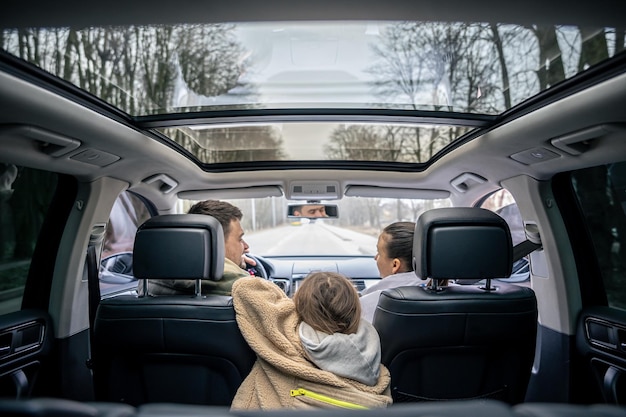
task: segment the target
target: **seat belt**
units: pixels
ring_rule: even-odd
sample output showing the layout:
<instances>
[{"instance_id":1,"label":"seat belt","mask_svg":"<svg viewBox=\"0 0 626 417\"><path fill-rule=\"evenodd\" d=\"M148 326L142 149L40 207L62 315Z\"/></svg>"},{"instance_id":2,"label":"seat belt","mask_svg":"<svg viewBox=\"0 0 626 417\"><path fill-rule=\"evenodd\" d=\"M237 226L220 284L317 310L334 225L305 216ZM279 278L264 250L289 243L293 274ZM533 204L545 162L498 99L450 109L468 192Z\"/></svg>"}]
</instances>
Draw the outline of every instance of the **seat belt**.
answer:
<instances>
[{"instance_id":1,"label":"seat belt","mask_svg":"<svg viewBox=\"0 0 626 417\"><path fill-rule=\"evenodd\" d=\"M89 324L90 358L87 362L87 367L91 369L93 364L94 329L94 325L96 314L101 297L99 283L98 253L102 246L106 230L106 224L95 224L92 229L89 240L85 262L85 268L87 276L88 285L89 319Z\"/></svg>"},{"instance_id":2,"label":"seat belt","mask_svg":"<svg viewBox=\"0 0 626 417\"><path fill-rule=\"evenodd\" d=\"M542 244L537 226L533 224L527 224L524 229L527 239L521 242L513 247L513 263L528 255L534 251L542 247Z\"/></svg>"},{"instance_id":3,"label":"seat belt","mask_svg":"<svg viewBox=\"0 0 626 417\"><path fill-rule=\"evenodd\" d=\"M518 244L513 247L513 263L519 260L528 255L534 251L542 247L542 245L533 242L529 240L526 240Z\"/></svg>"},{"instance_id":4,"label":"seat belt","mask_svg":"<svg viewBox=\"0 0 626 417\"><path fill-rule=\"evenodd\" d=\"M542 247L539 232L537 226L533 224L526 224L524 229L527 239L517 244L513 248L512 264L533 252L534 251ZM487 278L485 286L479 288L489 291L493 291L494 289L491 285L491 278Z\"/></svg>"}]
</instances>

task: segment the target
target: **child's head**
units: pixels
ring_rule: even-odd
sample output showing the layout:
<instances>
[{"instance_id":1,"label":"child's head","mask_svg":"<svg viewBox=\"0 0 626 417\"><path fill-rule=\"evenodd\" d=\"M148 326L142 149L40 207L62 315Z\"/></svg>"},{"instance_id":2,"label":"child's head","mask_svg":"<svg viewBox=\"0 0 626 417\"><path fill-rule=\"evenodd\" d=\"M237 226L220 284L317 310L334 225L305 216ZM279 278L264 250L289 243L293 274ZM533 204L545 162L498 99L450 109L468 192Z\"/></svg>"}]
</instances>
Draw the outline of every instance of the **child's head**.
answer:
<instances>
[{"instance_id":1,"label":"child's head","mask_svg":"<svg viewBox=\"0 0 626 417\"><path fill-rule=\"evenodd\" d=\"M353 334L357 332L361 313L361 307L358 294L352 283L343 275L331 272L315 272L308 275L303 281L293 298L299 319L309 325L314 329L328 334L337 333Z\"/></svg>"}]
</instances>

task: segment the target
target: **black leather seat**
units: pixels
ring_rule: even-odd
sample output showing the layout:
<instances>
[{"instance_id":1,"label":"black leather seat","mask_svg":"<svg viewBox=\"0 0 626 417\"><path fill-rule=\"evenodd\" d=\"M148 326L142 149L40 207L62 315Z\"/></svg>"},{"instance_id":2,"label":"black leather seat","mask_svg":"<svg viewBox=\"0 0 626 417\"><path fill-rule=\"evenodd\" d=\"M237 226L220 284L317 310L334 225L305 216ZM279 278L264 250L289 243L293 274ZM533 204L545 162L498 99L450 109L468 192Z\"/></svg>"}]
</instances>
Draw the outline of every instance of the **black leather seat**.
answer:
<instances>
[{"instance_id":1,"label":"black leather seat","mask_svg":"<svg viewBox=\"0 0 626 417\"><path fill-rule=\"evenodd\" d=\"M94 381L97 401L114 401L137 405L155 402L166 402L215 405L230 405L237 389L250 370L256 357L240 334L230 296L191 296L187 295L155 296L136 296L128 295L102 300L98 308L94 328ZM224 256L223 231L218 221L210 216L185 214L157 216L149 220L138 229L135 241L133 264L136 277L142 279L198 279L220 280L223 274Z\"/></svg>"},{"instance_id":2,"label":"black leather seat","mask_svg":"<svg viewBox=\"0 0 626 417\"><path fill-rule=\"evenodd\" d=\"M32 398L20 400L6 399L0 398L0 415L6 417L134 417L138 414L135 408L125 404L103 403L88 402L88 403L58 398Z\"/></svg>"},{"instance_id":3,"label":"black leather seat","mask_svg":"<svg viewBox=\"0 0 626 417\"><path fill-rule=\"evenodd\" d=\"M403 287L386 290L381 294L373 323L381 337L382 361L390 370L392 377L392 393L395 402L449 399L494 398L513 404L523 401L531 371L535 349L537 322L537 306L534 292L529 288L498 282L489 289L484 286L462 285L438 288L424 287ZM507 277L511 274L512 248L509 228L502 218L487 210L476 208L444 208L427 211L416 222L413 252L415 270L418 276L435 280L452 279L486 279Z\"/></svg>"}]
</instances>

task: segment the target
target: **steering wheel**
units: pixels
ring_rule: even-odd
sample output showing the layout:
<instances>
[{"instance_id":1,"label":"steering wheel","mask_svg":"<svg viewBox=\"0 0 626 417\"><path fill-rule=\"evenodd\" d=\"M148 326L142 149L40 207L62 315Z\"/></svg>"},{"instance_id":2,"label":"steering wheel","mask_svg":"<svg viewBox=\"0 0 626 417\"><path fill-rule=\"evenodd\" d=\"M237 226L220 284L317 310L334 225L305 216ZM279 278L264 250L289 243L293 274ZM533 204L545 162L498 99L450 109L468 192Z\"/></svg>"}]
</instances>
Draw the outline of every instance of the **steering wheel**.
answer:
<instances>
[{"instance_id":1,"label":"steering wheel","mask_svg":"<svg viewBox=\"0 0 626 417\"><path fill-rule=\"evenodd\" d=\"M261 261L258 256L253 255L249 253L245 253L247 257L254 260L257 266L247 265L247 270L253 273L253 275L267 280L270 278L268 273L264 265Z\"/></svg>"}]
</instances>

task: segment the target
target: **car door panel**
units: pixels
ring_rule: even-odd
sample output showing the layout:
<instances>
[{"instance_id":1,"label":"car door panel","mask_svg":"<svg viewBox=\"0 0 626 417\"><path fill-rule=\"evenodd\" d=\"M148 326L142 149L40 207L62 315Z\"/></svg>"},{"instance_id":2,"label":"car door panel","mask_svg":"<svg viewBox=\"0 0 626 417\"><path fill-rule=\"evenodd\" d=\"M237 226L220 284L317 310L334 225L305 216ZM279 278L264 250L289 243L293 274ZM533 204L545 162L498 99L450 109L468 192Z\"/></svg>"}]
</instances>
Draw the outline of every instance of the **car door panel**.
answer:
<instances>
[{"instance_id":1,"label":"car door panel","mask_svg":"<svg viewBox=\"0 0 626 417\"><path fill-rule=\"evenodd\" d=\"M626 404L626 311L603 306L594 306L583 310L578 320L576 348L583 362L583 367L592 378L591 383L606 403Z\"/></svg>"},{"instance_id":2,"label":"car door panel","mask_svg":"<svg viewBox=\"0 0 626 417\"><path fill-rule=\"evenodd\" d=\"M46 363L51 352L53 344L53 334L50 317L47 312L36 310L23 310L0 316L0 392L2 397L8 397L21 398L30 396L35 386L37 378L42 368Z\"/></svg>"}]
</instances>

